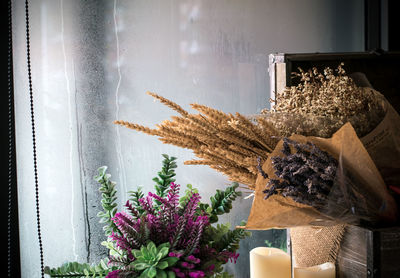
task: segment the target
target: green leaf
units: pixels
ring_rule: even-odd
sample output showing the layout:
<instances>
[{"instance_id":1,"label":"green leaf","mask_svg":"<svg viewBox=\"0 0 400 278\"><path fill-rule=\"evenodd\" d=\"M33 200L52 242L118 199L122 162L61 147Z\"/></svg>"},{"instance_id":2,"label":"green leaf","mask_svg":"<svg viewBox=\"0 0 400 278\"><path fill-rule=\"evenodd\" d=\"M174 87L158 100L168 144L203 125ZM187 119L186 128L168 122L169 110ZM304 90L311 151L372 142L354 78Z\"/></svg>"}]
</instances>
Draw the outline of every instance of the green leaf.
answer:
<instances>
[{"instance_id":1,"label":"green leaf","mask_svg":"<svg viewBox=\"0 0 400 278\"><path fill-rule=\"evenodd\" d=\"M168 277L166 278L176 278L176 276L174 272L172 271L168 271L167 273Z\"/></svg>"},{"instance_id":2,"label":"green leaf","mask_svg":"<svg viewBox=\"0 0 400 278\"><path fill-rule=\"evenodd\" d=\"M149 267L150 266L149 264L137 261L135 261L130 264L137 270L143 270Z\"/></svg>"},{"instance_id":3,"label":"green leaf","mask_svg":"<svg viewBox=\"0 0 400 278\"><path fill-rule=\"evenodd\" d=\"M163 258L162 253L157 253L155 257L155 262L157 262L161 260Z\"/></svg>"},{"instance_id":4,"label":"green leaf","mask_svg":"<svg viewBox=\"0 0 400 278\"><path fill-rule=\"evenodd\" d=\"M213 214L213 216L212 214L209 218L210 223L214 223L218 222L218 216Z\"/></svg>"},{"instance_id":5,"label":"green leaf","mask_svg":"<svg viewBox=\"0 0 400 278\"><path fill-rule=\"evenodd\" d=\"M167 190L169 187L171 182L175 181L176 180L172 178L176 175L174 169L177 168L176 161L175 163L176 158L174 157L169 157L168 155L164 154L163 155L164 159L162 162L162 167L161 171L158 172L158 177L153 178L153 181L157 183L154 187L156 190L156 194L160 196L161 197L165 197L166 195ZM160 202L156 200L155 202L156 204L154 208L159 210Z\"/></svg>"},{"instance_id":6,"label":"green leaf","mask_svg":"<svg viewBox=\"0 0 400 278\"><path fill-rule=\"evenodd\" d=\"M45 267L45 273L51 277L103 277L113 269L107 267L103 269L100 265L90 265L86 263L81 264L77 262L68 262L57 268L53 268Z\"/></svg>"},{"instance_id":7,"label":"green leaf","mask_svg":"<svg viewBox=\"0 0 400 278\"><path fill-rule=\"evenodd\" d=\"M168 257L166 258L165 258L161 261L165 261L167 262L169 267L175 265L176 263L179 259L180 258L174 257Z\"/></svg>"},{"instance_id":8,"label":"green leaf","mask_svg":"<svg viewBox=\"0 0 400 278\"><path fill-rule=\"evenodd\" d=\"M148 278L149 277L148 274L148 269L147 269L143 271L139 277L140 278Z\"/></svg>"},{"instance_id":9,"label":"green leaf","mask_svg":"<svg viewBox=\"0 0 400 278\"><path fill-rule=\"evenodd\" d=\"M157 249L154 243L155 242L150 241L147 246L147 248L148 252L152 255L151 256L155 257L157 254Z\"/></svg>"},{"instance_id":10,"label":"green leaf","mask_svg":"<svg viewBox=\"0 0 400 278\"><path fill-rule=\"evenodd\" d=\"M78 271L79 269L79 264L77 262L73 262L72 261L71 266L74 271Z\"/></svg>"},{"instance_id":11,"label":"green leaf","mask_svg":"<svg viewBox=\"0 0 400 278\"><path fill-rule=\"evenodd\" d=\"M157 252L160 252L162 248L163 249L164 247L168 248L168 251L170 247L170 243L168 242L167 242L165 243L160 244L157 248Z\"/></svg>"},{"instance_id":12,"label":"green leaf","mask_svg":"<svg viewBox=\"0 0 400 278\"><path fill-rule=\"evenodd\" d=\"M155 267L151 266L148 270L148 274L147 272L148 277L152 278L156 276L157 275L157 271Z\"/></svg>"},{"instance_id":13,"label":"green leaf","mask_svg":"<svg viewBox=\"0 0 400 278\"><path fill-rule=\"evenodd\" d=\"M167 262L163 260L163 261L158 262L157 267L158 268L160 269L164 269L168 267L169 266L168 262Z\"/></svg>"},{"instance_id":14,"label":"green leaf","mask_svg":"<svg viewBox=\"0 0 400 278\"><path fill-rule=\"evenodd\" d=\"M100 265L103 269L107 269L108 267L106 263L105 264L104 260L102 260L100 261Z\"/></svg>"},{"instance_id":15,"label":"green leaf","mask_svg":"<svg viewBox=\"0 0 400 278\"><path fill-rule=\"evenodd\" d=\"M217 201L214 196L211 196L210 199L212 206L213 207L215 207L217 205Z\"/></svg>"},{"instance_id":16,"label":"green leaf","mask_svg":"<svg viewBox=\"0 0 400 278\"><path fill-rule=\"evenodd\" d=\"M224 207L223 206L219 206L217 209L217 215L221 215L225 213Z\"/></svg>"},{"instance_id":17,"label":"green leaf","mask_svg":"<svg viewBox=\"0 0 400 278\"><path fill-rule=\"evenodd\" d=\"M164 270L160 269L157 269L157 273L156 277L159 278L167 278L167 274Z\"/></svg>"},{"instance_id":18,"label":"green leaf","mask_svg":"<svg viewBox=\"0 0 400 278\"><path fill-rule=\"evenodd\" d=\"M135 258L137 258L141 256L142 254L143 253L139 250L134 249L133 251L132 249L132 253Z\"/></svg>"},{"instance_id":19,"label":"green leaf","mask_svg":"<svg viewBox=\"0 0 400 278\"><path fill-rule=\"evenodd\" d=\"M105 174L108 167L106 166L101 166L103 167L99 167L98 170L98 175L95 177L103 177Z\"/></svg>"},{"instance_id":20,"label":"green leaf","mask_svg":"<svg viewBox=\"0 0 400 278\"><path fill-rule=\"evenodd\" d=\"M165 257L168 253L169 251L169 247L165 247L161 248L161 250L157 253L161 254L161 258Z\"/></svg>"},{"instance_id":21,"label":"green leaf","mask_svg":"<svg viewBox=\"0 0 400 278\"><path fill-rule=\"evenodd\" d=\"M151 256L149 250L147 248L149 247L145 248L147 247L143 245L143 247L142 245L140 251L142 255L145 259L152 257Z\"/></svg>"},{"instance_id":22,"label":"green leaf","mask_svg":"<svg viewBox=\"0 0 400 278\"><path fill-rule=\"evenodd\" d=\"M103 228L107 236L113 232L119 233L119 230L115 224L110 218L114 217L117 210L117 206L116 202L117 198L115 189L116 183L112 181L110 181L111 175L106 173L108 167L104 166L99 168L98 169L98 174L93 178L101 185L99 189L102 197L101 202L104 211L100 211L97 215L100 219L100 223L104 223L106 224Z\"/></svg>"}]
</instances>

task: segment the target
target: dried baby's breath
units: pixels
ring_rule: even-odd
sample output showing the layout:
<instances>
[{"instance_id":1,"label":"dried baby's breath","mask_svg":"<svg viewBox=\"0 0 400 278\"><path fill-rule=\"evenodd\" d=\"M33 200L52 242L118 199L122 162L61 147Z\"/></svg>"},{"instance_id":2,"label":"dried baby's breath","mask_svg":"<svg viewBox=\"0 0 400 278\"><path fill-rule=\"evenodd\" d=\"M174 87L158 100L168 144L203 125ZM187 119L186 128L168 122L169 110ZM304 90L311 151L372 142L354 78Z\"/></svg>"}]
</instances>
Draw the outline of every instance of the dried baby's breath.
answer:
<instances>
[{"instance_id":1,"label":"dried baby's breath","mask_svg":"<svg viewBox=\"0 0 400 278\"><path fill-rule=\"evenodd\" d=\"M263 113L268 121L274 125L284 137L295 133L306 135L314 135L324 137L329 137L346 122L351 122L357 133L360 137L365 135L371 131L380 121L383 117L384 113L381 103L372 90L357 86L351 78L347 76L342 63L334 70L327 67L322 74L315 68L305 71L299 68L299 72L292 74L296 78L300 78L300 83L295 86L288 87L276 96L276 101L273 106L274 112L264 110Z\"/></svg>"}]
</instances>

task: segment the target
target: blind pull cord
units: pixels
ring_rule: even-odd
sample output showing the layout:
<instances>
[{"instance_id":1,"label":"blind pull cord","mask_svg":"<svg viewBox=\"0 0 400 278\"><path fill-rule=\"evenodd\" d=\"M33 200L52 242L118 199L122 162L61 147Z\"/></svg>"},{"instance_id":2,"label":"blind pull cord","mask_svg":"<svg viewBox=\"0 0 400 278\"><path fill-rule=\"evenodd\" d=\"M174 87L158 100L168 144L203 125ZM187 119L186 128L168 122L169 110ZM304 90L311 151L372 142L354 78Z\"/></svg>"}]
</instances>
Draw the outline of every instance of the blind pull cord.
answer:
<instances>
[{"instance_id":1,"label":"blind pull cord","mask_svg":"<svg viewBox=\"0 0 400 278\"><path fill-rule=\"evenodd\" d=\"M25 2L26 35L27 66L28 74L29 92L30 100L30 108L31 116L32 136L33 156L34 176L35 192L36 210L37 230L37 234L39 246L40 258L40 265L41 277L44 278L44 266L42 238L41 232L40 217L39 194L39 187L38 176L37 163L36 140L35 122L34 111L33 89L32 80L31 62L30 51L30 37L29 14L29 1L27 0Z\"/></svg>"}]
</instances>

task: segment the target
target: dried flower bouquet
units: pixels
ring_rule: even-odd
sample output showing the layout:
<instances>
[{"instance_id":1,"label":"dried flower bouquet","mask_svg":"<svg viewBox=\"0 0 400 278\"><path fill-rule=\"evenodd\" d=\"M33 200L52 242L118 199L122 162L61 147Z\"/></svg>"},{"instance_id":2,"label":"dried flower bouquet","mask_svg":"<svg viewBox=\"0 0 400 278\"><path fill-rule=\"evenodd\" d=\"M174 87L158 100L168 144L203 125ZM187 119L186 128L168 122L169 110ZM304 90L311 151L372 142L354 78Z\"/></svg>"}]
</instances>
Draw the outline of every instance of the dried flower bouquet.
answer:
<instances>
[{"instance_id":1,"label":"dried flower bouquet","mask_svg":"<svg viewBox=\"0 0 400 278\"><path fill-rule=\"evenodd\" d=\"M265 191L265 199L269 199L272 196L278 194L286 198L290 198L294 201L314 208L324 215L329 217L334 221L360 225L377 225L383 219L389 220L386 213L393 213L384 211L389 207L394 210L396 209L392 205L392 201L388 194L386 198L382 198L380 192L382 189L375 190L367 184L368 182L356 175L354 171L350 170L351 165L347 165L341 156L338 161L332 154L322 150L315 144L309 141L302 143L284 137L280 155L270 157L274 172L274 176L268 180ZM262 170L264 177L269 175ZM389 223L395 220L390 219Z\"/></svg>"},{"instance_id":2,"label":"dried flower bouquet","mask_svg":"<svg viewBox=\"0 0 400 278\"><path fill-rule=\"evenodd\" d=\"M271 111L264 110L261 115L247 117L238 113L234 115L224 113L215 109L199 104L192 104L192 108L198 111L198 114L191 114L175 103L156 94L147 93L180 114L157 125L155 129L124 121L116 121L115 123L150 135L157 136L162 142L193 150L194 154L201 159L186 161L185 164L198 165L207 165L228 176L230 180L245 184L250 189L255 190L258 175L281 139L295 134L307 136L317 136L323 138L329 138L349 122L356 133L354 140L371 132L380 124L385 116L384 97L372 89L358 87L352 79L347 75L341 64L334 70L327 68L321 74L315 67L305 72L301 69L293 76L300 79L299 85L286 88L282 93L278 93L276 100ZM300 204L312 204L319 209L327 203L322 201L324 194L329 194L332 184L338 177L337 169L340 165L334 165L334 160L329 161L332 165L320 171L331 171L328 173L310 173L310 159L314 158L314 153L305 159L306 166L295 170L303 175L310 191L305 200L294 196L306 188L301 188L291 180L283 181L271 180L266 191L268 197L275 194L291 198ZM288 160L273 157L276 166L285 169L292 166ZM326 184L314 187L309 183L316 179L327 178L331 180L324 180ZM351 175L352 165L346 165L347 176ZM291 154L291 159L299 159L300 152ZM356 208L350 204L345 209ZM312 153L319 147L314 145ZM346 144L347 139L343 139L342 144ZM342 195L347 191L341 190Z\"/></svg>"},{"instance_id":3,"label":"dried flower bouquet","mask_svg":"<svg viewBox=\"0 0 400 278\"><path fill-rule=\"evenodd\" d=\"M297 135L293 135L289 138L281 140L266 162L262 166L256 184L255 197L246 227L252 229L284 228L311 225L334 225L338 223L347 223L357 225L377 226L395 223L397 218L397 207L374 163L349 122L330 138L323 138Z\"/></svg>"}]
</instances>

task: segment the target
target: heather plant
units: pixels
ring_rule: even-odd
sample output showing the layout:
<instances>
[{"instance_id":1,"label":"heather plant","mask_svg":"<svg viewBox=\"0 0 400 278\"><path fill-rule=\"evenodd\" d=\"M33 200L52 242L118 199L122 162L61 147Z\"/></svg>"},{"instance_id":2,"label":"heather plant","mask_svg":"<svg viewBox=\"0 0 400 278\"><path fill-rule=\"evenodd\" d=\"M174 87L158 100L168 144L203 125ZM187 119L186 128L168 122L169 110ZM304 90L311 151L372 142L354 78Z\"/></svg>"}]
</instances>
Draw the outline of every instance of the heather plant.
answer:
<instances>
[{"instance_id":1,"label":"heather plant","mask_svg":"<svg viewBox=\"0 0 400 278\"><path fill-rule=\"evenodd\" d=\"M98 214L101 222L105 223L104 230L108 238L102 245L109 249L109 256L98 265L89 266L88 264L68 263L59 268L46 268L46 273L53 277L168 277L231 277L228 273L224 272L223 265L230 261L235 263L239 255L237 251L241 240L250 234L242 229L231 230L229 224L211 225L218 222L218 216L229 212L232 207L232 202L242 193L236 190L239 185L235 183L223 190L217 190L216 194L211 197L211 204L202 203L199 192L192 185L188 185L182 197L179 196L180 190L180 185L175 183L176 158L164 155L163 166L157 177L153 179L155 183L155 193L151 192L145 195L140 187L135 191L129 191L130 197L124 206L125 211L117 211L115 182L111 181L106 167L99 168L98 174L95 178L101 185L103 211Z\"/></svg>"}]
</instances>

